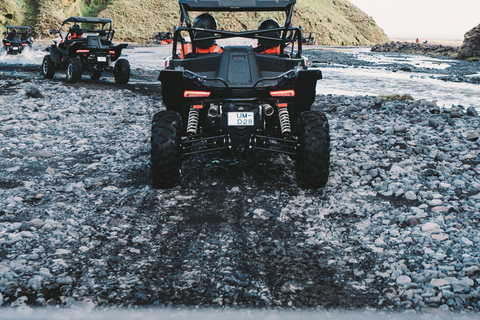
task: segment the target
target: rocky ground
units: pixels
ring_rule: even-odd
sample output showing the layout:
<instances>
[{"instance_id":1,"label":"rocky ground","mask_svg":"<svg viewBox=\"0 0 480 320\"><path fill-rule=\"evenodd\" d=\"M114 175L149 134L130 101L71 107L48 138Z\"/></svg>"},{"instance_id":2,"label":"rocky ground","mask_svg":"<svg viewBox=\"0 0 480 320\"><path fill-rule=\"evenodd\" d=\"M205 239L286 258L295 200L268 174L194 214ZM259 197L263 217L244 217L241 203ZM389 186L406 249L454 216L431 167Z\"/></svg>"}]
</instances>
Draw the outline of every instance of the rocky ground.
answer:
<instances>
[{"instance_id":1,"label":"rocky ground","mask_svg":"<svg viewBox=\"0 0 480 320\"><path fill-rule=\"evenodd\" d=\"M2 77L0 86L0 305L25 308L34 306L99 307L156 306L353 309L407 310L480 311L480 232L480 118L475 108L464 108L460 105L445 110L428 101L384 101L377 97L317 96L313 109L325 111L330 123L332 144L330 180L324 190L302 190L296 185L292 160L288 157L261 153L239 158L218 154L195 157L184 162L182 183L169 191L150 188L149 163L150 123L154 113L163 109L158 83L117 86L107 81L85 81L70 86L60 80L20 79ZM346 58L340 53L328 53L340 60ZM316 64L322 64L322 55L318 55Z\"/></svg>"},{"instance_id":2,"label":"rocky ground","mask_svg":"<svg viewBox=\"0 0 480 320\"><path fill-rule=\"evenodd\" d=\"M392 41L392 42L381 44L379 44L372 46L372 51L377 52L394 52L414 54L423 54L437 56L449 56L454 58L459 54L460 47L435 44L421 43L414 43L406 42Z\"/></svg>"}]
</instances>

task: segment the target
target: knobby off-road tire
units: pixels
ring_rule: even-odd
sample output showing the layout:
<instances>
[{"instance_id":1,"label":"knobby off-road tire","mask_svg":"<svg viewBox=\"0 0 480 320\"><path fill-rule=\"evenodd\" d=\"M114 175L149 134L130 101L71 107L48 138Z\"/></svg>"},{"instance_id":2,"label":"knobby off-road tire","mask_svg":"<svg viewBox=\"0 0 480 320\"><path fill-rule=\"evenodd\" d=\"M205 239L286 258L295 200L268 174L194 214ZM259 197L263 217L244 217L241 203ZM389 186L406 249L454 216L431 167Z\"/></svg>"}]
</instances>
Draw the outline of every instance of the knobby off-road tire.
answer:
<instances>
[{"instance_id":1,"label":"knobby off-road tire","mask_svg":"<svg viewBox=\"0 0 480 320\"><path fill-rule=\"evenodd\" d=\"M297 179L300 186L304 188L315 188L324 187L328 180L330 156L330 140L328 120L323 113L314 111L304 111L299 116L299 141L300 145L295 166Z\"/></svg>"},{"instance_id":2,"label":"knobby off-road tire","mask_svg":"<svg viewBox=\"0 0 480 320\"><path fill-rule=\"evenodd\" d=\"M55 63L54 63L49 55L46 55L43 60L42 65L42 75L44 79L51 79L54 77L55 73Z\"/></svg>"},{"instance_id":3,"label":"knobby off-road tire","mask_svg":"<svg viewBox=\"0 0 480 320\"><path fill-rule=\"evenodd\" d=\"M82 64L80 59L76 57L73 57L68 59L66 66L66 78L68 82L73 83L80 81L82 76Z\"/></svg>"},{"instance_id":4,"label":"knobby off-road tire","mask_svg":"<svg viewBox=\"0 0 480 320\"><path fill-rule=\"evenodd\" d=\"M120 59L115 62L114 72L115 82L119 84L124 84L128 83L130 76L130 66L129 62L125 59Z\"/></svg>"},{"instance_id":5,"label":"knobby off-road tire","mask_svg":"<svg viewBox=\"0 0 480 320\"><path fill-rule=\"evenodd\" d=\"M102 72L101 74L101 71L91 71L90 74L90 78L93 80L99 80L101 76Z\"/></svg>"},{"instance_id":6,"label":"knobby off-road tire","mask_svg":"<svg viewBox=\"0 0 480 320\"><path fill-rule=\"evenodd\" d=\"M152 122L151 145L151 160L152 180L154 188L171 188L178 184L180 180L182 160L181 158L182 152L180 143L181 141L182 119L180 114L174 111L167 110L155 114Z\"/></svg>"}]
</instances>

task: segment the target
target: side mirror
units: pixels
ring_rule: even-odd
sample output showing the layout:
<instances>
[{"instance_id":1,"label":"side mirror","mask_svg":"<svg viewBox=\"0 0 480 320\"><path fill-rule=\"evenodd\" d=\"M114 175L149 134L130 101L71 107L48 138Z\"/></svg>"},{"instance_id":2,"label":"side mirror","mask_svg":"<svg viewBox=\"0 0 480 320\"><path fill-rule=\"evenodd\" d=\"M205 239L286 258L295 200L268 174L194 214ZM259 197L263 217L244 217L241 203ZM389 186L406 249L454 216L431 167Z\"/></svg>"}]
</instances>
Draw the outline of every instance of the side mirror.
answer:
<instances>
[{"instance_id":1,"label":"side mirror","mask_svg":"<svg viewBox=\"0 0 480 320\"><path fill-rule=\"evenodd\" d=\"M58 31L56 30L51 30L49 31L50 35L54 35L58 33Z\"/></svg>"}]
</instances>

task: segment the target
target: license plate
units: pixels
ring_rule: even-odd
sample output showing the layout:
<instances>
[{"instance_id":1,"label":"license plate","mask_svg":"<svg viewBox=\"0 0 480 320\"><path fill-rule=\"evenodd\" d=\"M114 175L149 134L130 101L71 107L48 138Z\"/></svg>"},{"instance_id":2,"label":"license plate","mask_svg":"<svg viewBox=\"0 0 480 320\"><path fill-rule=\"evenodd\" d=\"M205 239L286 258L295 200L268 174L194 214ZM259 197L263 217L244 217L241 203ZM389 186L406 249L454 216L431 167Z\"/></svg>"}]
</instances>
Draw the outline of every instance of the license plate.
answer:
<instances>
[{"instance_id":1,"label":"license plate","mask_svg":"<svg viewBox=\"0 0 480 320\"><path fill-rule=\"evenodd\" d=\"M18 48L20 47L14 47L11 49L16 50L20 49Z\"/></svg>"},{"instance_id":2,"label":"license plate","mask_svg":"<svg viewBox=\"0 0 480 320\"><path fill-rule=\"evenodd\" d=\"M254 113L252 112L229 112L228 115L228 126L253 126L254 124Z\"/></svg>"},{"instance_id":3,"label":"license plate","mask_svg":"<svg viewBox=\"0 0 480 320\"><path fill-rule=\"evenodd\" d=\"M100 62L106 62L107 61L106 57L103 57L99 56L98 58L97 56L97 61Z\"/></svg>"}]
</instances>

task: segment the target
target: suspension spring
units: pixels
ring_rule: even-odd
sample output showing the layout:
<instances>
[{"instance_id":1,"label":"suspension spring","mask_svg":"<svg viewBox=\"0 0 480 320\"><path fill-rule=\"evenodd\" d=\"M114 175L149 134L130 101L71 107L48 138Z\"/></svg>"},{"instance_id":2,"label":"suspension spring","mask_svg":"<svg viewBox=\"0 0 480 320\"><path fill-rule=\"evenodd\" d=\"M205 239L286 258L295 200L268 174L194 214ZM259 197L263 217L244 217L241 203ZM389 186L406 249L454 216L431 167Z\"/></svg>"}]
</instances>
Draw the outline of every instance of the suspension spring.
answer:
<instances>
[{"instance_id":1,"label":"suspension spring","mask_svg":"<svg viewBox=\"0 0 480 320\"><path fill-rule=\"evenodd\" d=\"M199 116L199 112L197 109L191 108L189 112L188 120L187 125L187 133L193 135L197 133L198 128Z\"/></svg>"},{"instance_id":2,"label":"suspension spring","mask_svg":"<svg viewBox=\"0 0 480 320\"><path fill-rule=\"evenodd\" d=\"M286 107L279 107L278 110L279 119L280 123L280 127L283 134L286 134L291 133L291 125L288 110Z\"/></svg>"}]
</instances>

